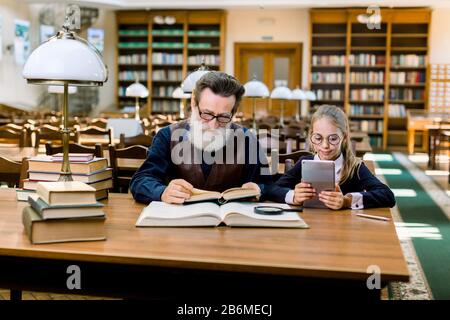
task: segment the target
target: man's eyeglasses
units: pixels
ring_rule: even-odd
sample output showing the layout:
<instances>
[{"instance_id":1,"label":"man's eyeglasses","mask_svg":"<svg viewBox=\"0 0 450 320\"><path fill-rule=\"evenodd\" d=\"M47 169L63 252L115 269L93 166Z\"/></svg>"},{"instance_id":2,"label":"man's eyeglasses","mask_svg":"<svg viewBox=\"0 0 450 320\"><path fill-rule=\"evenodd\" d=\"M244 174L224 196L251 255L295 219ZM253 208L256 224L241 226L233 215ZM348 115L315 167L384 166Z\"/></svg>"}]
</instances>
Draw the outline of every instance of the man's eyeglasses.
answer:
<instances>
[{"instance_id":1,"label":"man's eyeglasses","mask_svg":"<svg viewBox=\"0 0 450 320\"><path fill-rule=\"evenodd\" d=\"M224 124L228 123L232 120L232 116L233 117L231 113L223 113L216 115L211 112L207 111L202 111L201 112L200 107L197 107L201 119L208 121L210 121L216 118L219 123Z\"/></svg>"},{"instance_id":2,"label":"man's eyeglasses","mask_svg":"<svg viewBox=\"0 0 450 320\"><path fill-rule=\"evenodd\" d=\"M341 140L341 137L337 134L332 134L326 137L326 138L329 144L334 146L339 144ZM315 133L311 135L310 140L314 145L321 145L324 139L325 138L321 135L317 133Z\"/></svg>"}]
</instances>

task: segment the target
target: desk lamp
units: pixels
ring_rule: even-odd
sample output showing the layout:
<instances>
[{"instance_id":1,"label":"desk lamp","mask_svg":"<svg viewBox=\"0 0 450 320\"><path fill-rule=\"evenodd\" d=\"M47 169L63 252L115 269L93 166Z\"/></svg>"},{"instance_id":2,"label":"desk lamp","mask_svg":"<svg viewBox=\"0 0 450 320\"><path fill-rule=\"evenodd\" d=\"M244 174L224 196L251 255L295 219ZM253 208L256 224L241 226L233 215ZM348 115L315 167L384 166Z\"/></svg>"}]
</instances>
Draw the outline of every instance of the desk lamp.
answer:
<instances>
[{"instance_id":1,"label":"desk lamp","mask_svg":"<svg viewBox=\"0 0 450 320\"><path fill-rule=\"evenodd\" d=\"M279 86L272 90L270 97L272 99L277 99L281 100L280 117L280 126L284 128L284 104L285 100L290 100L292 96L292 91L287 87L283 86Z\"/></svg>"},{"instance_id":2,"label":"desk lamp","mask_svg":"<svg viewBox=\"0 0 450 320\"><path fill-rule=\"evenodd\" d=\"M148 89L143 85L139 82L138 78L137 77L135 83L132 84L126 88L126 90L125 95L129 97L135 97L135 119L136 121L140 121L140 117L139 110L140 109L139 102L139 98L144 98L148 97L149 93Z\"/></svg>"},{"instance_id":3,"label":"desk lamp","mask_svg":"<svg viewBox=\"0 0 450 320\"><path fill-rule=\"evenodd\" d=\"M59 181L72 181L69 158L69 138L70 130L68 127L68 101L69 85L76 86L102 86L107 81L108 75L107 68L103 62L101 53L90 43L76 35L74 31L70 30L70 22L72 17L66 16L65 22L60 31L54 36L44 42L31 53L24 66L22 74L29 84L52 85L63 86L63 104L62 108L63 122L62 136L63 148L63 161Z\"/></svg>"},{"instance_id":4,"label":"desk lamp","mask_svg":"<svg viewBox=\"0 0 450 320\"><path fill-rule=\"evenodd\" d=\"M244 84L245 91L244 96L245 97L253 98L252 116L253 120L253 129L256 133L256 98L265 98L269 97L270 93L267 87L263 82L259 81L258 81L255 76L252 80Z\"/></svg>"}]
</instances>

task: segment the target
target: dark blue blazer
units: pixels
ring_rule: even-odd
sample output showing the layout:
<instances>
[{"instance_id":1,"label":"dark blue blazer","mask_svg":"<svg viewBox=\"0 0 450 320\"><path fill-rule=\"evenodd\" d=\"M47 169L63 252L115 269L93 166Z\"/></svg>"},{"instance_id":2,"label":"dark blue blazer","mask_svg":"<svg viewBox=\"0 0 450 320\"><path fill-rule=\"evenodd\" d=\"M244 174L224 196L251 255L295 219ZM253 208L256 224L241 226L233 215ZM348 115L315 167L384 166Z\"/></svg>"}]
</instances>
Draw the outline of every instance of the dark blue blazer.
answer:
<instances>
[{"instance_id":1,"label":"dark blue blazer","mask_svg":"<svg viewBox=\"0 0 450 320\"><path fill-rule=\"evenodd\" d=\"M389 207L395 206L395 198L393 193L389 188L373 175L363 162L355 174L340 185L341 190L344 195L348 193L359 192L363 194L363 202L364 208ZM313 156L305 156L300 159L292 169L287 172L273 185L269 189L266 194L267 198L273 201L284 203L285 201L285 197L288 191L295 188L295 185L301 182L302 174L302 160L310 160L314 158Z\"/></svg>"}]
</instances>

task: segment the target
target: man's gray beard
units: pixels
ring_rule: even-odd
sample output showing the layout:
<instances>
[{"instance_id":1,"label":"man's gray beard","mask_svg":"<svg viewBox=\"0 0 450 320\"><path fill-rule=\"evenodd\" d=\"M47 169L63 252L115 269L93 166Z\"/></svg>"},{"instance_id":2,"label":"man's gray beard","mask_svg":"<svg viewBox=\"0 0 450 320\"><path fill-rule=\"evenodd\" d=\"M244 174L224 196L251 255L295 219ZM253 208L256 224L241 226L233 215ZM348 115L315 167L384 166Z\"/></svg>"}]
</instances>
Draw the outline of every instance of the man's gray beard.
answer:
<instances>
[{"instance_id":1,"label":"man's gray beard","mask_svg":"<svg viewBox=\"0 0 450 320\"><path fill-rule=\"evenodd\" d=\"M196 148L210 153L214 151L218 151L225 146L233 131L230 128L230 124L225 127L220 127L216 129L209 129L208 125L203 123L193 115L189 121L190 127L188 136L189 140L194 146Z\"/></svg>"}]
</instances>

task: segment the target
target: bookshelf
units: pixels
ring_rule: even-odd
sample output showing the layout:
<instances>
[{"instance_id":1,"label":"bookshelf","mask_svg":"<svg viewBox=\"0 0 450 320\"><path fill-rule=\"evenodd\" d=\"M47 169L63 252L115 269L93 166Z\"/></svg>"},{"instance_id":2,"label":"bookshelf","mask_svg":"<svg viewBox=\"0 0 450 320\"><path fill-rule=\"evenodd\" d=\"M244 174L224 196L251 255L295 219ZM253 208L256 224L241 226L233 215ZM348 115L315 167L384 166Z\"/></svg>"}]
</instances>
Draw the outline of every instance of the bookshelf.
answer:
<instances>
[{"instance_id":1,"label":"bookshelf","mask_svg":"<svg viewBox=\"0 0 450 320\"><path fill-rule=\"evenodd\" d=\"M125 94L126 88L133 83L138 76L139 81L145 84L148 80L148 72L147 67L149 40L148 27L143 19L140 21L136 21L133 23L119 23L118 26L117 41L118 45L117 66L117 95L118 105L120 109L130 106L134 106L135 102L135 97L126 97ZM140 99L141 105L146 103L147 99Z\"/></svg>"},{"instance_id":2,"label":"bookshelf","mask_svg":"<svg viewBox=\"0 0 450 320\"><path fill-rule=\"evenodd\" d=\"M337 99L318 100L314 107L326 103L342 107L357 128L368 133L372 147L376 149L406 149L407 142L406 119L406 111L410 109L427 109L428 86L427 81L429 25L431 20L431 10L426 8L381 9L382 21L379 28L370 29L364 24L358 23L357 16L366 13L364 8L353 9L314 9L310 11L311 23L311 62L310 85L315 92L325 94L325 90L337 94L337 89L344 94Z\"/></svg>"},{"instance_id":3,"label":"bookshelf","mask_svg":"<svg viewBox=\"0 0 450 320\"><path fill-rule=\"evenodd\" d=\"M180 10L163 10L159 11L117 11L118 37L118 103L119 108L125 107L130 101L133 106L133 100L123 97L125 89L133 81L137 73L140 79L149 89L151 95L143 102L147 104L147 114L167 114L179 112L179 100L172 98L172 93L181 83L187 74L198 68L203 60L208 68L212 70L224 70L225 30L225 12L218 10L202 10L198 11ZM122 48L129 46L126 42L132 42L133 33L126 30L139 30L139 34L136 34L137 40L141 41L137 48ZM174 22L169 24L161 22L157 17L166 17L168 16L175 17ZM129 57L123 57L125 52L136 55Z\"/></svg>"}]
</instances>

